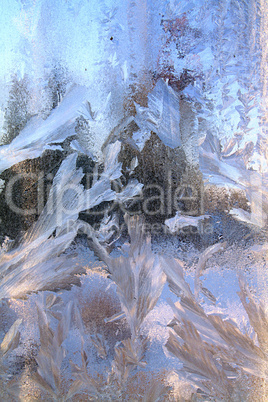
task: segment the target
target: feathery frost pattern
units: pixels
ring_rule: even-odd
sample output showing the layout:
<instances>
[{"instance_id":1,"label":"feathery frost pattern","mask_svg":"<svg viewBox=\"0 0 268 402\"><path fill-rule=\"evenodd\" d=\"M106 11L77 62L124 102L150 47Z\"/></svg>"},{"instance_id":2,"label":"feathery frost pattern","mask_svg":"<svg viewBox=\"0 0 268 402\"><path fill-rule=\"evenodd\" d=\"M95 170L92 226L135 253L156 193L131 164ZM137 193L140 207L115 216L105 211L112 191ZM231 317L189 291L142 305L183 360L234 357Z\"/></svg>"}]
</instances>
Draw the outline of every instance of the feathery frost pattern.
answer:
<instances>
[{"instance_id":1,"label":"feathery frost pattern","mask_svg":"<svg viewBox=\"0 0 268 402\"><path fill-rule=\"evenodd\" d=\"M186 401L261 401L267 397L268 385L267 235L268 221L268 91L268 8L265 0L172 0L78 1L8 1L1 9L0 81L0 399L4 401L131 401L142 402Z\"/></svg>"},{"instance_id":2,"label":"feathery frost pattern","mask_svg":"<svg viewBox=\"0 0 268 402\"><path fill-rule=\"evenodd\" d=\"M174 355L183 362L184 369L192 374L193 381L208 395L216 395L227 400L236 400L236 398L245 398L248 392L245 388L245 384L241 386L240 381L243 374L245 379L258 377L267 381L268 369L267 345L265 339L267 339L267 317L262 306L258 305L248 291L244 282L240 280L240 291L239 296L248 315L252 326L259 340L259 345L252 340L247 333L243 334L233 320L225 320L219 315L207 314L198 302L200 274L204 268L209 257L214 253L224 249L224 243L219 243L207 249L200 257L195 275L195 296L191 291L183 276L183 266L181 262L173 260L173 268L170 268L170 261L165 261L167 278L170 288L180 299L173 306L174 318L168 325L172 328L166 347ZM251 302L246 302L247 296Z\"/></svg>"}]
</instances>

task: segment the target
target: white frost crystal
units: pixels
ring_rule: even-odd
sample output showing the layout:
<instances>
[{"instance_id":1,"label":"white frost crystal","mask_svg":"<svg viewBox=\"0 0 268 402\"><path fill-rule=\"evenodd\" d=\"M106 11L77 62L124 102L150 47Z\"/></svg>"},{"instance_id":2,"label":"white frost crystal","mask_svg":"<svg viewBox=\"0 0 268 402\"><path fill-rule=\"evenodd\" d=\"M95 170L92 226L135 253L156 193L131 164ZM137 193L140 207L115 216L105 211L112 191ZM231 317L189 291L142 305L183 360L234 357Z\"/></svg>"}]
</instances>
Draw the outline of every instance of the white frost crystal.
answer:
<instances>
[{"instance_id":1,"label":"white frost crystal","mask_svg":"<svg viewBox=\"0 0 268 402\"><path fill-rule=\"evenodd\" d=\"M181 145L180 128L179 124L180 122L179 97L177 93L164 80L160 79L152 91L148 96L148 108L141 107L136 103L136 109L137 113L135 121L141 130L135 134L134 138L136 142L139 142L139 137L143 138L143 142L150 137L151 131L155 132L165 145L171 148L175 148Z\"/></svg>"},{"instance_id":2,"label":"white frost crystal","mask_svg":"<svg viewBox=\"0 0 268 402\"><path fill-rule=\"evenodd\" d=\"M117 200L122 202L133 197L141 191L141 185L135 179L118 193L111 189L111 181L121 176L121 165L117 160L121 145L118 141L107 148L105 168L99 179L95 181L90 189L85 190L80 183L83 176L82 168L76 169L77 154L71 154L64 160L54 179L47 203L38 220L25 235L23 240L17 248L7 253L0 255L0 267L1 283L0 298L20 297L29 292L49 288L64 287L70 283L78 283L79 279L74 275L85 270L75 264L75 256L71 258L63 254L73 241L78 231L84 224L77 221L79 212L89 209L105 201Z\"/></svg>"}]
</instances>

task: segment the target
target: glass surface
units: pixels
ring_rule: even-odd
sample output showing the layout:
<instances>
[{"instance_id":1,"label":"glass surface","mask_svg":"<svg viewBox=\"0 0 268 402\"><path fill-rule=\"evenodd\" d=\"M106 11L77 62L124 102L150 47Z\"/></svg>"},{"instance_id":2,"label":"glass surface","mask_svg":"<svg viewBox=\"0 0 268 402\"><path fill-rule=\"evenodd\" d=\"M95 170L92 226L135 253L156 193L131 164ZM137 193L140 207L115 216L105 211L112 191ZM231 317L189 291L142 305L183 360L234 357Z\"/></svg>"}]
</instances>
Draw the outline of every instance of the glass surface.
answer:
<instances>
[{"instance_id":1,"label":"glass surface","mask_svg":"<svg viewBox=\"0 0 268 402\"><path fill-rule=\"evenodd\" d=\"M5 401L66 400L167 401L184 400L265 401L267 397L268 357L267 258L268 167L267 155L268 6L264 0L169 0L72 0L2 0L0 6L0 340L0 399Z\"/></svg>"}]
</instances>

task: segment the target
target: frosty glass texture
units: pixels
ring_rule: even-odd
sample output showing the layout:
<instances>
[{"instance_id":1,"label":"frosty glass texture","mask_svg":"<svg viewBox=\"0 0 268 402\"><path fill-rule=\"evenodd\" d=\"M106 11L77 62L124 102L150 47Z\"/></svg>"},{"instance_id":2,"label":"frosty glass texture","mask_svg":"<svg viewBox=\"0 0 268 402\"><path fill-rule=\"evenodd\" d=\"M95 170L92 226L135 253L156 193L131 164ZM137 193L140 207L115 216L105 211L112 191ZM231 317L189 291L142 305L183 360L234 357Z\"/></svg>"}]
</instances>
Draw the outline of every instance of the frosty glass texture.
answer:
<instances>
[{"instance_id":1,"label":"frosty glass texture","mask_svg":"<svg viewBox=\"0 0 268 402\"><path fill-rule=\"evenodd\" d=\"M268 6L265 0L2 0L0 6L0 304L0 400L85 400L186 401L209 400L240 401L265 400L268 388L267 233L268 193L268 114Z\"/></svg>"}]
</instances>

